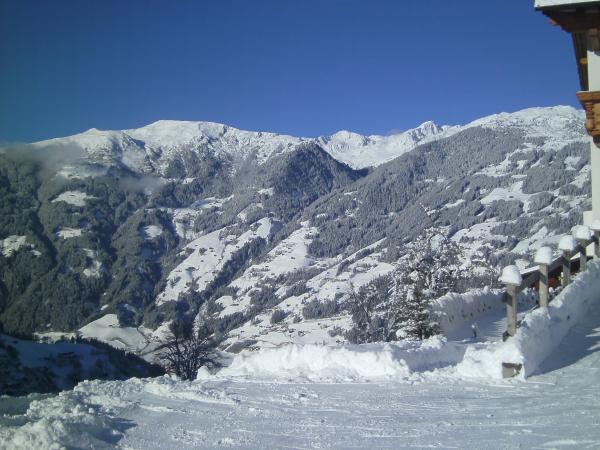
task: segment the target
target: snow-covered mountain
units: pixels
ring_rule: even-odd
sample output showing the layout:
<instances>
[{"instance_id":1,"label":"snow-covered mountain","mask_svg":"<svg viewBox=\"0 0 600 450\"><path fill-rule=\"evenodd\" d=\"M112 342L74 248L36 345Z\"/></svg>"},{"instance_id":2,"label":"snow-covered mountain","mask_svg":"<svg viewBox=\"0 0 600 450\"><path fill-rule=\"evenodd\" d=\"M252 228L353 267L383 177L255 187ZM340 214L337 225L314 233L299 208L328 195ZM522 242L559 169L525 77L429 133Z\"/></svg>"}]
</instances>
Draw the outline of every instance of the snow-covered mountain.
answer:
<instances>
[{"instance_id":1,"label":"snow-covered mountain","mask_svg":"<svg viewBox=\"0 0 600 450\"><path fill-rule=\"evenodd\" d=\"M140 128L116 131L92 129L76 135L33 143L36 148L55 147L75 147L84 150L88 157L101 162L120 161L131 170L142 173L156 171L163 173L170 161L188 150L209 150L215 154L226 158L243 159L254 157L262 164L272 156L291 151L299 144L305 142L315 142L336 159L356 169L378 166L414 149L418 145L449 136L472 127L502 128L507 127L525 129L531 137L537 134L541 136L554 135L566 129L572 130L564 139L573 139L577 128L570 125L581 121L582 112L569 107L560 106L549 108L532 108L512 113L501 113L479 119L463 126L438 125L430 120L415 128L385 136L375 135L366 136L343 130L332 135L315 138L296 137L266 132L243 131L223 124L204 122L161 120Z\"/></svg>"},{"instance_id":2,"label":"snow-covered mountain","mask_svg":"<svg viewBox=\"0 0 600 450\"><path fill-rule=\"evenodd\" d=\"M0 152L0 321L9 332L41 332L72 331L84 327L120 347L125 342L141 342L149 332L177 316L190 316L212 328L224 347L234 351L245 346L270 346L285 342L341 342L352 323L345 304L353 291L382 275L394 273L410 242L427 228L439 229L461 248L461 268L472 275L472 283L489 283L493 270L510 261L527 266L531 251L543 243L553 242L578 221L589 202L589 149L583 123L584 112L561 106L497 114L460 126L439 126L429 121L414 129L388 136L363 136L346 131L315 139L246 131L208 122L160 121L138 129L118 131L89 130L78 135L45 141ZM110 316L110 330L100 329ZM114 333L116 322L126 331Z\"/></svg>"},{"instance_id":3,"label":"snow-covered mountain","mask_svg":"<svg viewBox=\"0 0 600 450\"><path fill-rule=\"evenodd\" d=\"M244 131L222 124L207 122L161 120L137 129L114 131L104 131L93 128L80 134L38 142L33 144L37 148L54 147L76 147L84 150L88 158L107 163L111 161L120 162L133 171L143 173L156 171L163 173L172 159L191 149L196 150L200 149L208 150L221 157L237 159L255 158L259 163L263 163L272 156L291 151L302 142L316 142L334 158L356 169L377 166L403 154L419 145L442 135L448 135L461 127L439 126L433 122L426 122L416 128L388 136L364 136L347 131L340 131L331 136L325 136L314 139L263 132Z\"/></svg>"}]
</instances>

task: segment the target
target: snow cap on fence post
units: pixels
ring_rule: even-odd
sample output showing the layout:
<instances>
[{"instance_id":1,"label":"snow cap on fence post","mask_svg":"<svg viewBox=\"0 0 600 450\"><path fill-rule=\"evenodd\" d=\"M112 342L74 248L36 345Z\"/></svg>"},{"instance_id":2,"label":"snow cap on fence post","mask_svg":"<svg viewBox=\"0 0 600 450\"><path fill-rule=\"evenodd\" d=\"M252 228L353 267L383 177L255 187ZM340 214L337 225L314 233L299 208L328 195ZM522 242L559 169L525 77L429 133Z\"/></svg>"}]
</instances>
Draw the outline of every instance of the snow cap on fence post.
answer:
<instances>
[{"instance_id":1,"label":"snow cap on fence post","mask_svg":"<svg viewBox=\"0 0 600 450\"><path fill-rule=\"evenodd\" d=\"M587 261L586 248L590 241L593 235L589 227L585 225L576 225L571 230L573 235L578 242L580 246L580 271L583 271L587 269Z\"/></svg>"},{"instance_id":2,"label":"snow cap on fence post","mask_svg":"<svg viewBox=\"0 0 600 450\"><path fill-rule=\"evenodd\" d=\"M589 240L592 236L592 233L589 227L584 225L577 225L573 227L572 226L571 232L572 230L572 234L576 240L581 241L585 241Z\"/></svg>"},{"instance_id":3,"label":"snow cap on fence post","mask_svg":"<svg viewBox=\"0 0 600 450\"><path fill-rule=\"evenodd\" d=\"M559 249L560 250L564 252L573 252L577 249L577 244L574 237L571 235L566 235L562 237L561 238L558 245Z\"/></svg>"},{"instance_id":4,"label":"snow cap on fence post","mask_svg":"<svg viewBox=\"0 0 600 450\"><path fill-rule=\"evenodd\" d=\"M570 282L571 274L571 265L570 260L572 253L577 249L577 243L572 235L565 235L560 239L559 244L559 248L563 253L562 276L562 285L563 287L567 286Z\"/></svg>"},{"instance_id":5,"label":"snow cap on fence post","mask_svg":"<svg viewBox=\"0 0 600 450\"><path fill-rule=\"evenodd\" d=\"M548 265L548 266L552 264L552 250L551 248L547 246L543 246L538 249L535 255L534 262L535 264L542 265Z\"/></svg>"},{"instance_id":6,"label":"snow cap on fence post","mask_svg":"<svg viewBox=\"0 0 600 450\"><path fill-rule=\"evenodd\" d=\"M515 265L510 265L503 268L501 277L500 277L499 281L507 285L516 286L520 286L522 282L522 277L519 268Z\"/></svg>"}]
</instances>

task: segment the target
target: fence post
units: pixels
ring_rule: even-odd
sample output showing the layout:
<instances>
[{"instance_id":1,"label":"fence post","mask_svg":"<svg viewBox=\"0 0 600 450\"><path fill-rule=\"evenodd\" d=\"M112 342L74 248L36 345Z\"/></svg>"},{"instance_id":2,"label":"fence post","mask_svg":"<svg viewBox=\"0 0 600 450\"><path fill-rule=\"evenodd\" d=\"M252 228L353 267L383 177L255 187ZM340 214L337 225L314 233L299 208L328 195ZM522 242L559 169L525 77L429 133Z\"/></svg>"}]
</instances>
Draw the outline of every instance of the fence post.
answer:
<instances>
[{"instance_id":1,"label":"fence post","mask_svg":"<svg viewBox=\"0 0 600 450\"><path fill-rule=\"evenodd\" d=\"M578 225L572 228L572 232L574 237L577 241L579 245L580 259L580 272L586 271L587 267L587 246L589 245L589 241L592 235L590 228L584 225Z\"/></svg>"},{"instance_id":2,"label":"fence post","mask_svg":"<svg viewBox=\"0 0 600 450\"><path fill-rule=\"evenodd\" d=\"M503 340L506 340L509 336L513 336L516 334L517 326L517 287L512 285L506 285L507 293L507 297L506 301L507 307L507 328L503 336Z\"/></svg>"},{"instance_id":3,"label":"fence post","mask_svg":"<svg viewBox=\"0 0 600 450\"><path fill-rule=\"evenodd\" d=\"M570 283L571 273L570 260L571 256L571 252L567 250L564 250L563 253L562 276L562 286L565 287Z\"/></svg>"},{"instance_id":4,"label":"fence post","mask_svg":"<svg viewBox=\"0 0 600 450\"><path fill-rule=\"evenodd\" d=\"M547 307L549 303L549 267L552 263L552 251L550 247L540 247L535 254L534 262L539 265L540 278L539 281L539 307Z\"/></svg>"},{"instance_id":5,"label":"fence post","mask_svg":"<svg viewBox=\"0 0 600 450\"><path fill-rule=\"evenodd\" d=\"M549 301L549 292L548 265L544 264L540 264L539 267L540 276L539 285L539 307L548 307Z\"/></svg>"},{"instance_id":6,"label":"fence post","mask_svg":"<svg viewBox=\"0 0 600 450\"><path fill-rule=\"evenodd\" d=\"M571 273L570 261L572 253L574 252L577 247L575 240L572 235L565 235L560 239L559 244L559 248L562 252L563 259L562 270L562 286L565 287L570 283Z\"/></svg>"},{"instance_id":7,"label":"fence post","mask_svg":"<svg viewBox=\"0 0 600 450\"><path fill-rule=\"evenodd\" d=\"M509 339L507 338L516 334L517 326L517 296L522 282L522 278L518 266L512 265L510 266L504 267L500 280L506 287L506 292L504 300L507 306L507 328L503 335L503 340Z\"/></svg>"}]
</instances>

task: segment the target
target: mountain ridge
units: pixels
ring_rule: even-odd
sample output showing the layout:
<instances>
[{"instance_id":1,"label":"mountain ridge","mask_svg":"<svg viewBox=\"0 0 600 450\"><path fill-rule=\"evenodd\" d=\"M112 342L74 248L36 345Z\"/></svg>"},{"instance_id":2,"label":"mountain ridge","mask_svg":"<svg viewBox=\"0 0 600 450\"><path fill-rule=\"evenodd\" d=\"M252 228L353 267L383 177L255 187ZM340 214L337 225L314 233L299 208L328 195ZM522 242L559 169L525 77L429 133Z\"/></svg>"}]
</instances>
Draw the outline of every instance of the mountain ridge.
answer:
<instances>
[{"instance_id":1,"label":"mountain ridge","mask_svg":"<svg viewBox=\"0 0 600 450\"><path fill-rule=\"evenodd\" d=\"M194 147L205 147L240 158L248 157L251 152L262 148L258 155L259 159L263 163L275 154L292 150L295 146L305 142L315 142L336 159L355 169L360 169L378 166L412 150L418 145L451 135L475 126L505 126L509 123L514 126L526 126L538 122L540 127L552 125L551 117L561 116L565 120L581 120L583 112L569 106L527 108L511 113L492 114L463 125L439 125L432 121L427 121L414 128L388 135L363 135L345 130L341 130L329 136L320 136L315 138L299 137L271 132L242 130L222 123L200 121L159 120L139 128L118 130L99 130L95 128L74 135L35 142L28 144L38 148L56 145L78 145L89 153L99 149L107 150L118 146L133 155L127 165L131 170L145 172L142 168L149 155L164 152L168 155L176 154L180 151ZM159 161L158 168L163 171L168 163ZM220 146L218 141L225 141Z\"/></svg>"}]
</instances>

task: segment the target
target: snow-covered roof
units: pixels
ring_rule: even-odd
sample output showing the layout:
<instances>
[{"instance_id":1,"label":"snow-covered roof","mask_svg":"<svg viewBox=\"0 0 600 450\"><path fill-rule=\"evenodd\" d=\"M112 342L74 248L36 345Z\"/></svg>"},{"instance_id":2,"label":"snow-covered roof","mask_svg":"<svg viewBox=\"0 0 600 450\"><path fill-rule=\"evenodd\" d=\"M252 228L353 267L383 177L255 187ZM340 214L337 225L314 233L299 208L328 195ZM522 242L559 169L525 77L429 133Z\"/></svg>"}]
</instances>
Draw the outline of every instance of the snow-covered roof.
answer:
<instances>
[{"instance_id":1,"label":"snow-covered roof","mask_svg":"<svg viewBox=\"0 0 600 450\"><path fill-rule=\"evenodd\" d=\"M534 3L535 8L542 8L567 5L572 5L590 3L600 3L598 0L535 0L535 5Z\"/></svg>"}]
</instances>

